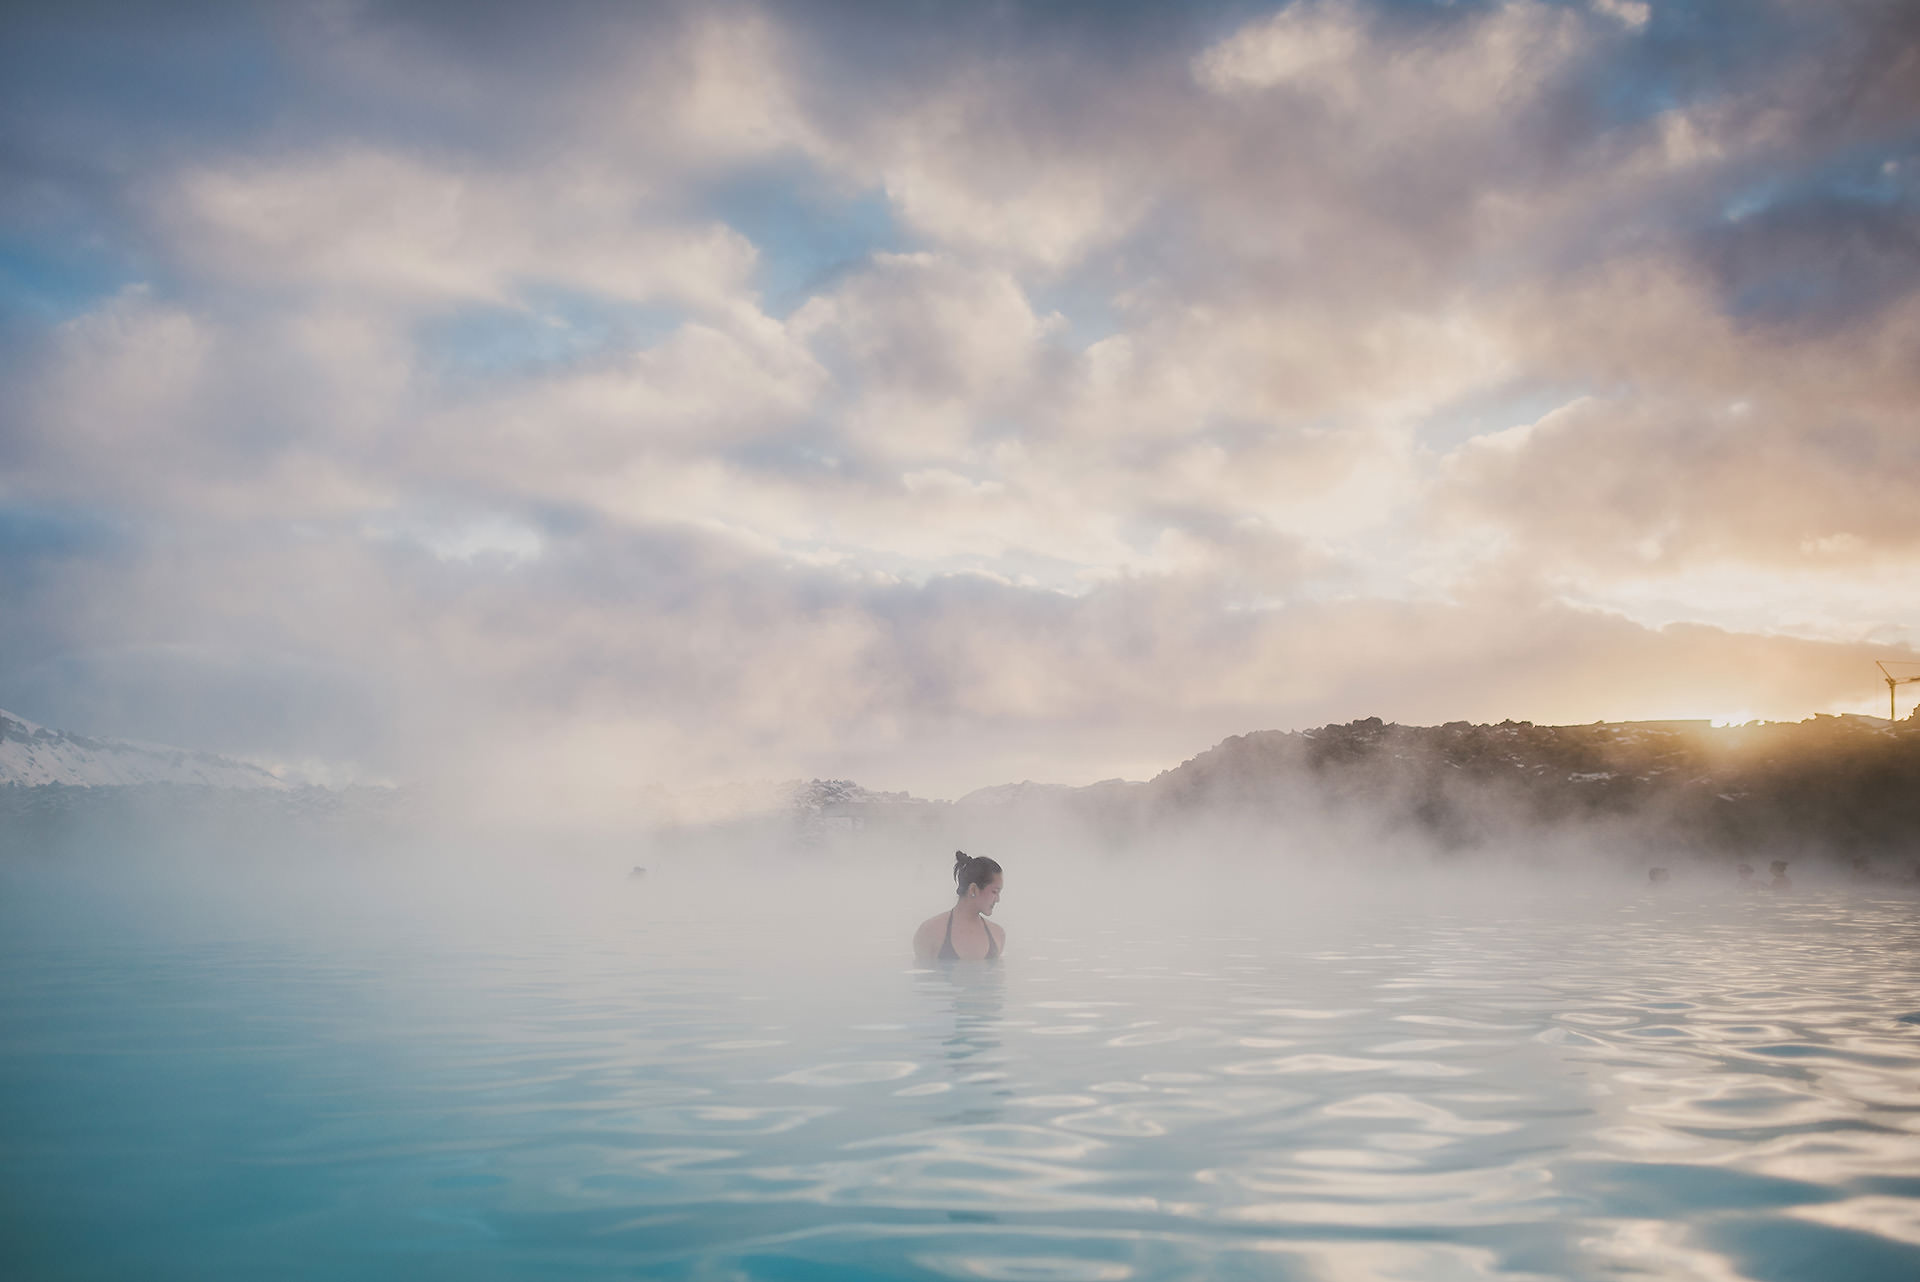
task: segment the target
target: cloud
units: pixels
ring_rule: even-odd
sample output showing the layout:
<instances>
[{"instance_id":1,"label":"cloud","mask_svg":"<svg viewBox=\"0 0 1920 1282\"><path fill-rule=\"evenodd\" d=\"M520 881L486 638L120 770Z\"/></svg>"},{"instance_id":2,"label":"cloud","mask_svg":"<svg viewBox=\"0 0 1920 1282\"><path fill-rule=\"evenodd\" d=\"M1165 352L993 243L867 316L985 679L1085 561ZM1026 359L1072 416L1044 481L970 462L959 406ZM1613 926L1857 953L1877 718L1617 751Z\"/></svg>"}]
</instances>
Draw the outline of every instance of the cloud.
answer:
<instances>
[{"instance_id":1,"label":"cloud","mask_svg":"<svg viewBox=\"0 0 1920 1282\"><path fill-rule=\"evenodd\" d=\"M1584 374L1603 392L1564 407L1520 433L1472 443L1448 462L1438 494L1446 505L1495 515L1540 555L1586 566L1717 561L1790 567L1805 565L1809 546L1823 546L1822 558L1844 548L1861 560L1911 556L1916 532L1910 499L1917 471L1902 408L1919 389L1913 367L1898 356L1920 326L1920 299L1910 290L1886 303L1871 323L1789 332L1728 311L1714 277L1681 258L1619 262L1588 278L1513 300L1513 344L1526 368ZM1819 544L1843 532L1850 540Z\"/></svg>"},{"instance_id":2,"label":"cloud","mask_svg":"<svg viewBox=\"0 0 1920 1282\"><path fill-rule=\"evenodd\" d=\"M743 293L755 260L752 244L724 225L673 226L648 215L643 187L609 170L477 175L389 153L352 150L273 165L194 170L179 176L161 199L160 218L172 233L185 260L202 270L257 286L389 296L398 301L511 300L525 283L557 283L629 300L664 300L714 306Z\"/></svg>"},{"instance_id":3,"label":"cloud","mask_svg":"<svg viewBox=\"0 0 1920 1282\"><path fill-rule=\"evenodd\" d=\"M1594 0L1593 6L1594 10L1621 23L1624 27L1636 31L1646 27L1652 15L1652 5L1641 0Z\"/></svg>"},{"instance_id":4,"label":"cloud","mask_svg":"<svg viewBox=\"0 0 1920 1282\"><path fill-rule=\"evenodd\" d=\"M294 539L263 525L252 538L80 569L57 590L85 599L84 642L0 674L11 691L26 683L85 730L148 734L173 724L234 751L270 754L296 736L316 752L449 789L495 788L516 805L539 780L601 779L609 788L576 803L618 807L639 786L776 775L800 761L938 795L1029 771L1077 781L1162 768L1232 732L1337 719L1386 705L1408 723L1528 715L1545 722L1670 715L1793 715L1810 695L1832 701L1852 695L1859 651L1848 645L1752 636L1692 624L1649 630L1611 614L1552 605L1517 587L1451 601L1303 600L1225 612L1208 577L1172 574L1121 579L1074 597L967 574L891 584L839 568L804 568L717 537L591 525L549 533L534 561L448 558L338 531ZM25 603L42 615L57 605L52 586Z\"/></svg>"},{"instance_id":5,"label":"cloud","mask_svg":"<svg viewBox=\"0 0 1920 1282\"><path fill-rule=\"evenodd\" d=\"M972 407L996 398L1017 399L1038 345L1052 326L1035 314L1019 283L1006 271L969 270L940 255L878 255L867 269L847 279L830 295L816 297L797 313L791 322L798 337L838 351L842 361L859 367L862 386L879 394L923 402L957 401Z\"/></svg>"},{"instance_id":6,"label":"cloud","mask_svg":"<svg viewBox=\"0 0 1920 1282\"><path fill-rule=\"evenodd\" d=\"M1919 462L1892 422L1868 423L1837 412L1822 433L1807 433L1801 417L1760 400L1713 403L1635 397L1586 398L1524 428L1471 441L1453 456L1449 499L1471 513L1505 522L1535 555L1605 574L1730 563L1791 569L1905 558L1920 545L1920 519L1911 502Z\"/></svg>"},{"instance_id":7,"label":"cloud","mask_svg":"<svg viewBox=\"0 0 1920 1282\"><path fill-rule=\"evenodd\" d=\"M0 336L11 394L0 408L0 581L15 589L0 703L50 723L161 738L170 718L201 747L360 760L377 773L513 781L631 799L618 759L664 779L836 773L943 794L1017 777L1080 779L1155 769L1230 732L1379 713L1394 719L1772 714L1879 705L1847 673L1920 630L1899 589L1920 572L1910 411L1919 390L1910 81L1916 30L1900 5L1707 7L1686 23L1657 3L1415 5L1305 0L1273 9L955 6L915 18L833 5L491 7L319 5L252 18L210 8L179 29L97 17L129 47L156 40L209 82L197 99L157 57L158 94L30 68L92 66L80 20L50 9L20 23L10 59L39 95L0 104L6 171L23 179L0 218L50 263L92 253L123 275L52 320L22 304Z\"/></svg>"}]
</instances>

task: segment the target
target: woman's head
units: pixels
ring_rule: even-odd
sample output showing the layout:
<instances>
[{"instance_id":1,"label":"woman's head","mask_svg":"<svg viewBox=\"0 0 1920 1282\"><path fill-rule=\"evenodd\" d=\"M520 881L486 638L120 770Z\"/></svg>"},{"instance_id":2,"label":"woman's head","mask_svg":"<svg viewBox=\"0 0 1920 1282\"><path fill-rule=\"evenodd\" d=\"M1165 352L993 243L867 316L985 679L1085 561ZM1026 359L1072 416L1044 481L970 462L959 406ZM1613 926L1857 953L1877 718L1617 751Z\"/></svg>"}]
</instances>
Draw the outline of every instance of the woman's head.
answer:
<instances>
[{"instance_id":1,"label":"woman's head","mask_svg":"<svg viewBox=\"0 0 1920 1282\"><path fill-rule=\"evenodd\" d=\"M976 902L983 913L990 913L999 896L1003 879L1001 866L991 858L969 856L963 851L956 851L954 870L957 896Z\"/></svg>"}]
</instances>

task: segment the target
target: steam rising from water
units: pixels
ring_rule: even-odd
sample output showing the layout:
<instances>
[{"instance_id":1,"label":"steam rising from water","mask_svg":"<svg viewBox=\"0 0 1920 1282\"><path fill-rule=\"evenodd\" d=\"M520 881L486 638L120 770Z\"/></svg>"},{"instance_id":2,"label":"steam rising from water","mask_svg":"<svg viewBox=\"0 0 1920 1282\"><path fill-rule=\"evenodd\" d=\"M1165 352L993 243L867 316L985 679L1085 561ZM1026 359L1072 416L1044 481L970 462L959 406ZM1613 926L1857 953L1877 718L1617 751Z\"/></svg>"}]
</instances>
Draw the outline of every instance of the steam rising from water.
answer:
<instances>
[{"instance_id":1,"label":"steam rising from water","mask_svg":"<svg viewBox=\"0 0 1920 1282\"><path fill-rule=\"evenodd\" d=\"M1615 869L1580 878L1507 864L1436 865L1421 851L1354 851L1351 868L1188 847L1113 859L1086 848L978 848L1006 864L1004 964L920 969L907 958L914 923L951 902L950 848L657 850L642 879L609 851L449 844L403 856L145 862L126 854L4 866L0 1172L24 1260L103 1278L158 1259L157 1276L206 1277L297 1259L312 1276L406 1277L426 1257L453 1271L538 1276L774 1277L809 1267L839 1276L1117 1279L1299 1271L1326 1277L1684 1275L1788 1277L1776 1263L1812 1251L1847 1276L1908 1276L1920 1250L1910 1173L1920 1161L1920 1024L1903 1022L1920 977L1912 901L1887 893L1738 894L1695 877L1657 891Z\"/></svg>"}]
</instances>

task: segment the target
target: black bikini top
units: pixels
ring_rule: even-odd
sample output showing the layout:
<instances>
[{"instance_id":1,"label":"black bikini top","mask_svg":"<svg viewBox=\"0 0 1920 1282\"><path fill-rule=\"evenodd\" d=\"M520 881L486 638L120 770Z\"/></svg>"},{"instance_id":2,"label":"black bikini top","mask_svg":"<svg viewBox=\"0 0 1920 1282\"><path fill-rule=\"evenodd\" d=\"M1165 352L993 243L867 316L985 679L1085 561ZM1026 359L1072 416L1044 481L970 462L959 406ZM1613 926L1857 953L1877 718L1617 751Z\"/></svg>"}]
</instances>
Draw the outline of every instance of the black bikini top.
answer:
<instances>
[{"instance_id":1,"label":"black bikini top","mask_svg":"<svg viewBox=\"0 0 1920 1282\"><path fill-rule=\"evenodd\" d=\"M957 908L949 912L945 936L938 958L942 960L961 960L952 943L952 917ZM998 944L989 925L983 921L983 925L986 929L989 941L989 950L983 960L995 960L999 954Z\"/></svg>"}]
</instances>

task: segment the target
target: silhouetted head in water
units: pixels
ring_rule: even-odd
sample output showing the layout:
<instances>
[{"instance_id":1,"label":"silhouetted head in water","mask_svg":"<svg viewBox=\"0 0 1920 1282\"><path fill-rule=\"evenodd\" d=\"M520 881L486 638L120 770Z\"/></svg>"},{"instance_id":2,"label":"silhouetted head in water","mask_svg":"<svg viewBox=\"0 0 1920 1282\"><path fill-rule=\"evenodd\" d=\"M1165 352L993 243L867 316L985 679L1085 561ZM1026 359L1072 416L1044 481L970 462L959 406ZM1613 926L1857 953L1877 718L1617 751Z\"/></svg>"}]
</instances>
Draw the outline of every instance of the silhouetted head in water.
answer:
<instances>
[{"instance_id":1,"label":"silhouetted head in water","mask_svg":"<svg viewBox=\"0 0 1920 1282\"><path fill-rule=\"evenodd\" d=\"M1669 870L1664 867L1654 867L1649 869L1648 879L1651 884L1660 884L1669 880Z\"/></svg>"},{"instance_id":2,"label":"silhouetted head in water","mask_svg":"<svg viewBox=\"0 0 1920 1282\"><path fill-rule=\"evenodd\" d=\"M1743 883L1750 882L1754 875L1754 868L1749 864L1743 862L1737 865L1737 873L1739 880Z\"/></svg>"},{"instance_id":3,"label":"silhouetted head in water","mask_svg":"<svg viewBox=\"0 0 1920 1282\"><path fill-rule=\"evenodd\" d=\"M1789 861L1781 860L1771 861L1770 868L1772 878L1769 884L1769 889L1790 889L1792 884L1786 873Z\"/></svg>"}]
</instances>

